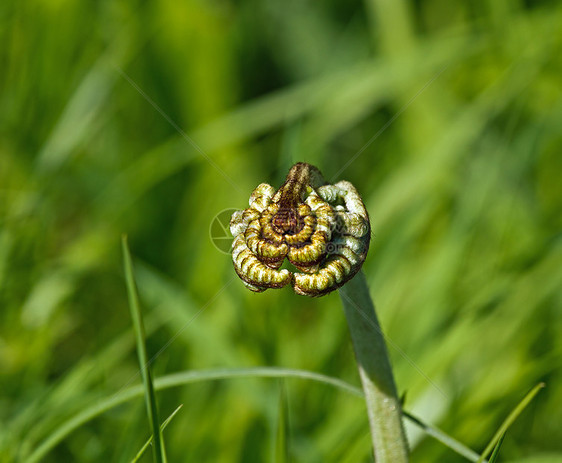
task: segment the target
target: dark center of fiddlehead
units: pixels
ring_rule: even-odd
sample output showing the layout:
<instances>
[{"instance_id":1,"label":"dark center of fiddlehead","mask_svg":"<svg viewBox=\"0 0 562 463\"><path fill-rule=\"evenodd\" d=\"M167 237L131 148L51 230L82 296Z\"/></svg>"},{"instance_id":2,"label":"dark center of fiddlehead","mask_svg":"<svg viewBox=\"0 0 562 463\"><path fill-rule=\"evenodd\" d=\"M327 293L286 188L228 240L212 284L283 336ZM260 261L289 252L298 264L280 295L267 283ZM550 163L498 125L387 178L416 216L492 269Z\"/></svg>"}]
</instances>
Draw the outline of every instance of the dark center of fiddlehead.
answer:
<instances>
[{"instance_id":1,"label":"dark center of fiddlehead","mask_svg":"<svg viewBox=\"0 0 562 463\"><path fill-rule=\"evenodd\" d=\"M296 210L292 209L283 209L276 214L275 214L272 220L272 224L273 228L277 233L282 234L294 235L301 231L304 226L304 222Z\"/></svg>"}]
</instances>

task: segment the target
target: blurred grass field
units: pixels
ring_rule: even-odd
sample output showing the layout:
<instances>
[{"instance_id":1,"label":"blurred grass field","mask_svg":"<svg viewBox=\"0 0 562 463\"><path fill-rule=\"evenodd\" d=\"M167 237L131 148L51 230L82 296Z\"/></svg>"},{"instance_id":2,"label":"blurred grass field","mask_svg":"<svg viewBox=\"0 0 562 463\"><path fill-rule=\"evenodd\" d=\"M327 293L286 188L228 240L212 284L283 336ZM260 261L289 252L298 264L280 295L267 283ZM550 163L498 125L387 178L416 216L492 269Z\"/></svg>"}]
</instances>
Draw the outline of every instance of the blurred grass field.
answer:
<instances>
[{"instance_id":1,"label":"blurred grass field","mask_svg":"<svg viewBox=\"0 0 562 463\"><path fill-rule=\"evenodd\" d=\"M310 300L283 290L252 294L236 279L229 256L219 252L208 237L212 218L224 209L244 207L253 188L263 181L279 186L292 162L305 161L318 166L329 180L349 179L361 192L370 214L375 236L364 268L388 339L399 391L406 394L405 408L480 452L508 413L533 386L543 380L546 386L505 435L500 462L562 462L562 8L557 2L492 0L407 2L197 1L126 2L8 1L0 3L0 462L24 461L71 416L129 386L140 384L120 248L121 233L128 234L145 321L149 357L163 349L152 366L155 377L179 371L229 367L277 366L310 370L360 385L338 294ZM157 393L162 418L184 404L164 433L169 461L258 462L274 460L281 386L275 379L243 378L193 383ZM321 383L286 378L287 440L291 461L312 463L371 461L367 418L361 399ZM46 455L43 461L129 462L151 434L140 397L81 425ZM412 462L456 462L467 461L410 426Z\"/></svg>"}]
</instances>

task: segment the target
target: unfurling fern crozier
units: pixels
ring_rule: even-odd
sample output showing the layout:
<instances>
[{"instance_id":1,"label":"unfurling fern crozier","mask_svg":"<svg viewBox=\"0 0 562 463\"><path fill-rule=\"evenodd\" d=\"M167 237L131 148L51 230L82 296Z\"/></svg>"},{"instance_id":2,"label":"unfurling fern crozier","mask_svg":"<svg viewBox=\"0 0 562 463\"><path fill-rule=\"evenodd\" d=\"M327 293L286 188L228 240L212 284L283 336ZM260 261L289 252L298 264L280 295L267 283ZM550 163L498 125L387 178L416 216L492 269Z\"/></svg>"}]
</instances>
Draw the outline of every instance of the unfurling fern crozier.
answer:
<instances>
[{"instance_id":1,"label":"unfurling fern crozier","mask_svg":"<svg viewBox=\"0 0 562 463\"><path fill-rule=\"evenodd\" d=\"M279 288L290 284L298 295L322 296L342 286L360 270L368 251L370 239L370 223L366 209L355 187L347 181L341 181L333 185L326 184L319 170L314 166L304 163L297 163L291 168L283 185L277 190L265 183L260 184L251 194L248 208L234 213L229 225L233 237L232 255L235 271L251 291L261 292L269 288ZM296 271L280 267L286 259L293 265Z\"/></svg>"}]
</instances>

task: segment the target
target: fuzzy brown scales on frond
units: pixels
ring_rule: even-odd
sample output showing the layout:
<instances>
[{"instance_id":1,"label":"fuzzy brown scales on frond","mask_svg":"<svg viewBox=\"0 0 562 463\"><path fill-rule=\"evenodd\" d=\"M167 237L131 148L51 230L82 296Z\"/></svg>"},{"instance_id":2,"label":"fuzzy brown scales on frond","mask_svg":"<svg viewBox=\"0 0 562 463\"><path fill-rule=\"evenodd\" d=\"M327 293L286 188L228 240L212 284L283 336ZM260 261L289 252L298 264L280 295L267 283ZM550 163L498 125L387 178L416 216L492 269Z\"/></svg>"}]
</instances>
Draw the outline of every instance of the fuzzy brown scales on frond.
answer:
<instances>
[{"instance_id":1,"label":"fuzzy brown scales on frond","mask_svg":"<svg viewBox=\"0 0 562 463\"><path fill-rule=\"evenodd\" d=\"M229 227L234 238L232 254L235 271L251 291L261 292L269 288L280 288L290 284L297 294L309 296L322 296L342 286L359 271L367 255L370 239L370 223L366 209L355 187L347 181L341 181L333 185L326 184L319 170L313 166L305 163L297 163L291 168L284 183L277 191L270 185L262 183L251 194L248 209L234 212ZM298 271L293 272L280 268L286 258Z\"/></svg>"}]
</instances>

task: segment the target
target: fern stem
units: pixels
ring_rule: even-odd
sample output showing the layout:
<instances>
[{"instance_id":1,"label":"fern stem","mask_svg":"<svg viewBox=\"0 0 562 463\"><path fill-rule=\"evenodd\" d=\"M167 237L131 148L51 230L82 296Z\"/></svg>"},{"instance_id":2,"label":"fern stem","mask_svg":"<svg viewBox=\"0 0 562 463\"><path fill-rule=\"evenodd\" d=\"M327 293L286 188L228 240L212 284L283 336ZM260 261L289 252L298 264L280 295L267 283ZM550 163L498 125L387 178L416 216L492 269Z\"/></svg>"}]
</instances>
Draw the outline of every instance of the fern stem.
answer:
<instances>
[{"instance_id":1,"label":"fern stem","mask_svg":"<svg viewBox=\"0 0 562 463\"><path fill-rule=\"evenodd\" d=\"M359 372L364 392L376 463L403 463L408 461L408 448L402 421L401 403L398 397L385 342L363 272L359 272L356 276L339 290L348 324L353 344Z\"/></svg>"}]
</instances>

